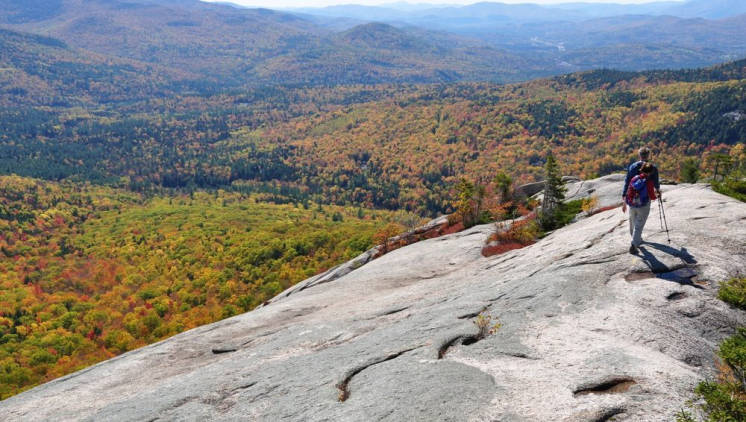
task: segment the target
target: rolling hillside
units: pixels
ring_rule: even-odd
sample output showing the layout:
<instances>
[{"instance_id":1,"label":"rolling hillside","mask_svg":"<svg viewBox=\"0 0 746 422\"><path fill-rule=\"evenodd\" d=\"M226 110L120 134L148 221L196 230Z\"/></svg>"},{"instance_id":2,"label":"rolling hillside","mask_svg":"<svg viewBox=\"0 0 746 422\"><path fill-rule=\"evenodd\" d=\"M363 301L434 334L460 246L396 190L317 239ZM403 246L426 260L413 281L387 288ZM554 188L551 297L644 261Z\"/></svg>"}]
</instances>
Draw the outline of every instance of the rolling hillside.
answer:
<instances>
[{"instance_id":1,"label":"rolling hillside","mask_svg":"<svg viewBox=\"0 0 746 422\"><path fill-rule=\"evenodd\" d=\"M169 91L168 87L179 79L179 74L131 60L115 58L74 48L59 39L0 29L0 103L9 109L24 105L72 106L79 105L95 106L101 104L117 102L128 102L166 95Z\"/></svg>"},{"instance_id":2,"label":"rolling hillside","mask_svg":"<svg viewBox=\"0 0 746 422\"><path fill-rule=\"evenodd\" d=\"M513 81L548 72L544 68L536 73L527 60L475 41L469 43L441 33L438 43L411 31L362 25L354 30L379 47L358 43L348 44L349 39L293 15L262 9L242 9L190 0L169 2L142 0L127 1L111 0L54 0L44 13L37 13L43 2L0 4L0 23L12 30L40 34L61 40L70 46L109 56L166 68L192 81L191 87L202 91L223 87L282 83L289 84L335 84L395 82L433 82L473 80Z\"/></svg>"},{"instance_id":3,"label":"rolling hillside","mask_svg":"<svg viewBox=\"0 0 746 422\"><path fill-rule=\"evenodd\" d=\"M664 11L668 14L685 17L698 17L716 19L730 17L746 13L746 3L739 0L691 0L682 4L676 5Z\"/></svg>"},{"instance_id":4,"label":"rolling hillside","mask_svg":"<svg viewBox=\"0 0 746 422\"><path fill-rule=\"evenodd\" d=\"M191 0L174 1L142 0L35 0L30 2L0 1L0 28L57 39L83 57L103 57L115 64L123 63L156 75L157 86L170 82L173 89L183 92L211 93L240 87L273 84L312 85L333 85L363 83L430 83L476 81L513 82L593 68L610 67L628 70L699 67L746 56L743 32L745 14L721 13L727 5L706 9L714 12L707 19L659 15L671 5L611 7L605 14L592 6L554 7L481 3L465 7L415 8L408 10L344 6L327 9L302 10L302 14L262 9L248 9ZM680 7L702 7L692 3Z\"/></svg>"},{"instance_id":5,"label":"rolling hillside","mask_svg":"<svg viewBox=\"0 0 746 422\"><path fill-rule=\"evenodd\" d=\"M0 122L6 129L0 142L0 172L55 180L72 178L127 187L136 190L221 188L260 193L273 192L296 201L311 200L319 202L410 210L427 216L449 211L449 192L460 177L489 178L501 170L526 183L540 176L547 151L554 151L567 172L586 177L617 171L627 165L637 147L646 143L656 149L663 172L677 178L680 158L726 151L746 138L746 119L730 118L744 112L744 60L708 69L676 71L626 72L602 70L512 85L480 84L347 86L330 88L263 88L212 95L183 94L127 103L100 104L100 109L20 106L0 111ZM341 34L356 43L375 45L355 31ZM391 27L383 26L372 29L382 31Z\"/></svg>"},{"instance_id":6,"label":"rolling hillside","mask_svg":"<svg viewBox=\"0 0 746 422\"><path fill-rule=\"evenodd\" d=\"M331 27L357 24L369 21L379 21L402 27L415 26L421 28L448 32L484 41L496 48L539 62L546 71L560 73L606 67L630 70L647 70L661 68L681 68L707 66L745 56L744 23L746 8L743 2L727 0L710 2L697 0L689 2L660 2L640 4L574 3L547 5L482 2L464 6L423 6L406 9L391 5L387 7L361 6L350 5L297 10L305 16L316 16L317 20Z\"/></svg>"}]
</instances>

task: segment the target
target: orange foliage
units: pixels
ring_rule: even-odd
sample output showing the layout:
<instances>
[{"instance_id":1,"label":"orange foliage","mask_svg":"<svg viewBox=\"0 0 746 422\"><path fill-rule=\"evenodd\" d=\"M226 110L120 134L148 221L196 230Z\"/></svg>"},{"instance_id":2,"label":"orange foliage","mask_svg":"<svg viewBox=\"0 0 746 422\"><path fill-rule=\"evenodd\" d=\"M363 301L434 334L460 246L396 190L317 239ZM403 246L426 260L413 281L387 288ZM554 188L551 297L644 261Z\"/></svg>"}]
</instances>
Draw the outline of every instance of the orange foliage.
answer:
<instances>
[{"instance_id":1,"label":"orange foliage","mask_svg":"<svg viewBox=\"0 0 746 422\"><path fill-rule=\"evenodd\" d=\"M495 245L488 245L482 248L481 252L482 256L487 257L498 255L513 250L522 248L527 246L517 242L509 242L507 243L502 243Z\"/></svg>"},{"instance_id":2,"label":"orange foliage","mask_svg":"<svg viewBox=\"0 0 746 422\"><path fill-rule=\"evenodd\" d=\"M498 223L498 228L496 232L488 238L488 244L482 250L482 255L486 257L500 254L508 251L525 247L534 243L540 234L540 230L535 218L528 218L521 220L513 221L508 229L501 228L502 223Z\"/></svg>"}]
</instances>

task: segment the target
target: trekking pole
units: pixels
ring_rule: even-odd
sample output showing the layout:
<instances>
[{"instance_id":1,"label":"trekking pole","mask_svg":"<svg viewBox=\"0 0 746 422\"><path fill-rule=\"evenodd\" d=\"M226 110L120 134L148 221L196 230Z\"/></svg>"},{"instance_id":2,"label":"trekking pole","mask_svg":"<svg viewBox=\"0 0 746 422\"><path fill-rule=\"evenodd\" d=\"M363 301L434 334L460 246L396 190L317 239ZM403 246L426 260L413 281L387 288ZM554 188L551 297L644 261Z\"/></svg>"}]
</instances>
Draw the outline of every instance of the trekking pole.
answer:
<instances>
[{"instance_id":1,"label":"trekking pole","mask_svg":"<svg viewBox=\"0 0 746 422\"><path fill-rule=\"evenodd\" d=\"M669 229L667 224L667 220L665 215L665 211L662 203L662 199L660 197L659 200L659 205L665 227L667 238L669 245L671 241L669 233Z\"/></svg>"},{"instance_id":2,"label":"trekking pole","mask_svg":"<svg viewBox=\"0 0 746 422\"><path fill-rule=\"evenodd\" d=\"M660 204L661 200L659 198L659 216L660 228L662 232L664 229L663 219L662 214L662 209Z\"/></svg>"}]
</instances>

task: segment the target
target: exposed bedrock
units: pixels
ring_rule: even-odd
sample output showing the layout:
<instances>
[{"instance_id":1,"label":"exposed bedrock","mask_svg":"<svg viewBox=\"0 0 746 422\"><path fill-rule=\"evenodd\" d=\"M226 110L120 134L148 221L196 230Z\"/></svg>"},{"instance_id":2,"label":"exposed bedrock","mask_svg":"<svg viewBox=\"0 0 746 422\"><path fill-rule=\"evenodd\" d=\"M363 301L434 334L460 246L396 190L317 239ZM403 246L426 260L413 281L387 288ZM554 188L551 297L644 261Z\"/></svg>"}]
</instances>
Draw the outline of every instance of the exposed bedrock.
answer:
<instances>
[{"instance_id":1,"label":"exposed bedrock","mask_svg":"<svg viewBox=\"0 0 746 422\"><path fill-rule=\"evenodd\" d=\"M201 327L46 384L0 403L0 421L90 420L105 421L195 420L322 421L420 420L425 421L669 421L691 396L696 382L715 373L715 349L746 317L716 298L718 282L746 272L746 204L714 193L704 185L663 186L671 243L660 230L656 207L651 213L640 255L628 254L629 234L625 216L619 208L597 214L556 231L529 247L484 259L480 252L493 227L488 225L406 246L370 262L357 261L332 277L318 277L254 311ZM569 194L579 197L597 193L603 206L613 206L621 198L618 176L571 184ZM475 321L482 312L503 324L495 334L479 337Z\"/></svg>"}]
</instances>

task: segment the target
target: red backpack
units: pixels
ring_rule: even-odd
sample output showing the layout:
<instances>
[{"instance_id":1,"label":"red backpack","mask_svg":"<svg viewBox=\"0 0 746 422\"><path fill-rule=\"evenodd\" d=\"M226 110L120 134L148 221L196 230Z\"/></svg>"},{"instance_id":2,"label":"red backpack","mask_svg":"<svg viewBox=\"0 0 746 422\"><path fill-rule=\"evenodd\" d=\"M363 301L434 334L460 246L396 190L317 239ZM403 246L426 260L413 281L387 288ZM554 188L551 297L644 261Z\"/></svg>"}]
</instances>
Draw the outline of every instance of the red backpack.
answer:
<instances>
[{"instance_id":1,"label":"red backpack","mask_svg":"<svg viewBox=\"0 0 746 422\"><path fill-rule=\"evenodd\" d=\"M640 173L640 174L632 178L628 187L625 202L631 207L637 208L645 205L651 200L648 191L648 179L644 173Z\"/></svg>"}]
</instances>

